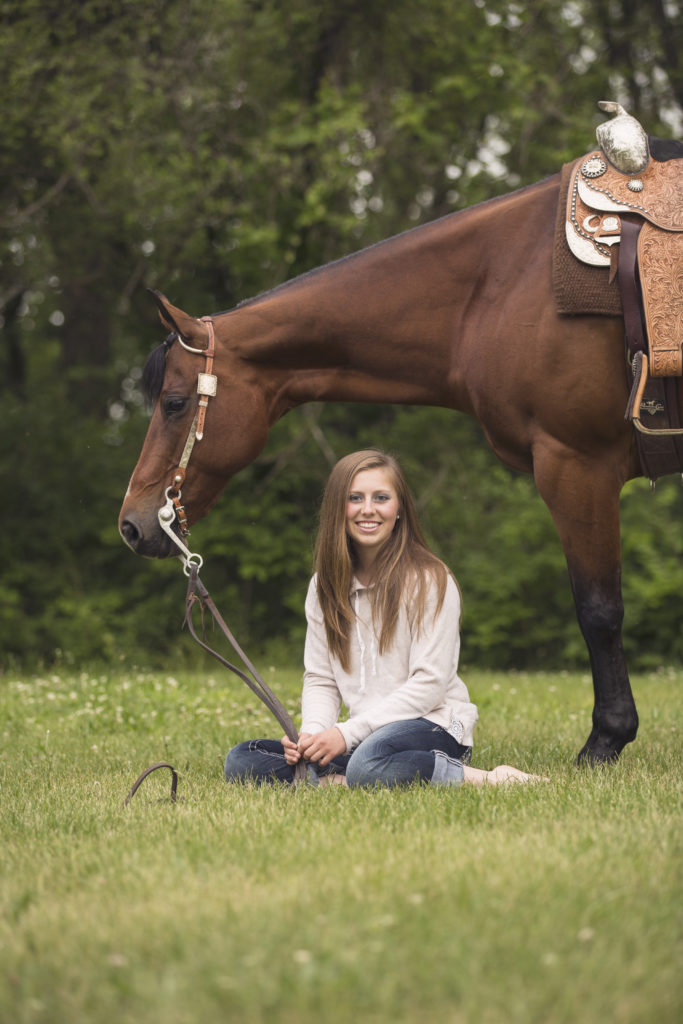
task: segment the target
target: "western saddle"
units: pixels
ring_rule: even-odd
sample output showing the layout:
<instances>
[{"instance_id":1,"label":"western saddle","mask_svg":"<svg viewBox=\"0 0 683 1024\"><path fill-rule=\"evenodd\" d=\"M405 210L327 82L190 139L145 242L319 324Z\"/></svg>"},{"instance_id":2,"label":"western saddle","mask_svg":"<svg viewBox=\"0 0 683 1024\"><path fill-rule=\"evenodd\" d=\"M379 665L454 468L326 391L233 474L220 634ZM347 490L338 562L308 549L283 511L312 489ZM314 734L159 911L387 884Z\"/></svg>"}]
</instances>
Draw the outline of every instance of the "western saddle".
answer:
<instances>
[{"instance_id":1,"label":"western saddle","mask_svg":"<svg viewBox=\"0 0 683 1024\"><path fill-rule=\"evenodd\" d=\"M610 267L609 280L618 280L625 325L627 360L633 377L626 416L637 429L641 442L639 446L644 473L652 479L666 472L683 468L683 432L678 411L676 378L683 376L683 160L653 158L649 139L642 126L617 103L602 100L599 108L617 116L597 127L596 134L600 148L585 154L572 165L566 202L565 235L570 250L577 259L593 267ZM648 427L642 423L642 414L658 415L666 426ZM659 440L642 445L643 435ZM675 156L683 156L683 146L680 154L673 143Z\"/></svg>"}]
</instances>

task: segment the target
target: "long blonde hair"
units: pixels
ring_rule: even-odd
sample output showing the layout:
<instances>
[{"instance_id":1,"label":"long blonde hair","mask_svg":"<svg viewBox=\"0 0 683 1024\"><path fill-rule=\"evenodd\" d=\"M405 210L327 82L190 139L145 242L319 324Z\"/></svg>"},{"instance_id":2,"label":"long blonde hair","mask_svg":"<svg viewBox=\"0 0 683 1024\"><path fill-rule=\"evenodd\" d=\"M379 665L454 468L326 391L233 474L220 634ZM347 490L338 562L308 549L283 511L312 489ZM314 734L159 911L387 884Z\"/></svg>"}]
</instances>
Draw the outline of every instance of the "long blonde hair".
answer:
<instances>
[{"instance_id":1,"label":"long blonde hair","mask_svg":"<svg viewBox=\"0 0 683 1024\"><path fill-rule=\"evenodd\" d=\"M346 507L353 480L359 472L380 467L389 474L398 497L399 517L390 537L380 550L373 571L373 586L370 591L375 628L379 627L379 650L381 654L389 649L394 638L402 600L415 602L417 631L422 627L430 580L435 581L438 589L436 615L440 610L444 599L449 570L429 549L422 535L413 498L398 462L390 455L378 449L367 449L347 455L334 466L323 494L314 557L314 570L317 574L317 591L323 615L330 653L338 658L346 672L350 664L350 638L355 616L350 599L352 578L357 567L357 557L354 544L346 533Z\"/></svg>"}]
</instances>

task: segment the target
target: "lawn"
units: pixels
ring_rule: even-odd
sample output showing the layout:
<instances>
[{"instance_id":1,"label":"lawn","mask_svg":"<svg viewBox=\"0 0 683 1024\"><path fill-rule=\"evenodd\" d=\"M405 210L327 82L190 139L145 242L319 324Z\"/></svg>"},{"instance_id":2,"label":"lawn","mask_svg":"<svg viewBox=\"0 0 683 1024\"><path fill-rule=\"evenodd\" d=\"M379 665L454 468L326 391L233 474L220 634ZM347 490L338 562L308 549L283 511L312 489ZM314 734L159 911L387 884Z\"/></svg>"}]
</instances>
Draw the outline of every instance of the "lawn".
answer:
<instances>
[{"instance_id":1,"label":"lawn","mask_svg":"<svg viewBox=\"0 0 683 1024\"><path fill-rule=\"evenodd\" d=\"M662 1024L681 1020L681 751L677 728L683 671L666 670L633 678L642 726L637 740L610 769L578 770L573 761L588 732L593 690L586 675L471 673L466 679L481 714L473 763L483 768L506 762L551 776L550 783L530 787L448 790L419 786L397 791L226 786L221 761L230 744L253 735L278 735L278 727L244 686L208 664L205 673L152 674L144 671L57 671L40 677L9 674L0 679L0 1023L5 1024L186 1024L222 1022L416 1022ZM180 769L180 803L167 803L170 775L156 772L126 809L121 804L139 771L162 758ZM266 676L294 714L298 705L299 672L267 670Z\"/></svg>"}]
</instances>

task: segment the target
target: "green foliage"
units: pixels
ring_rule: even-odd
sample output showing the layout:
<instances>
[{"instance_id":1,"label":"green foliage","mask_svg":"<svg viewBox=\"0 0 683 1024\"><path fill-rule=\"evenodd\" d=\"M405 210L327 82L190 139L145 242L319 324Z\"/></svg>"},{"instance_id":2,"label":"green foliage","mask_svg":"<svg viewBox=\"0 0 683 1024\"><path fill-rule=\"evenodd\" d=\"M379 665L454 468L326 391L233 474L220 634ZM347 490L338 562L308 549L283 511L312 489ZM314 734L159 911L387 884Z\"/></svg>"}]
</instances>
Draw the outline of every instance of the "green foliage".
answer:
<instances>
[{"instance_id":1,"label":"green foliage","mask_svg":"<svg viewBox=\"0 0 683 1024\"><path fill-rule=\"evenodd\" d=\"M624 596L626 608L625 623L625 644L627 655L643 666L662 664L662 655L672 663L680 660L682 652L679 603L681 591L681 568L683 564L683 491L677 478L658 480L655 494L649 493L649 483L643 480L633 481L625 489L622 502Z\"/></svg>"},{"instance_id":2,"label":"green foliage","mask_svg":"<svg viewBox=\"0 0 683 1024\"><path fill-rule=\"evenodd\" d=\"M5 665L17 660L183 657L187 642L177 636L184 586L177 565L144 564L122 548L115 518L146 429L138 376L146 354L162 335L144 287L159 287L181 306L198 314L225 308L310 268L414 225L550 174L591 143L599 98L619 98L657 135L680 134L682 85L671 47L681 23L679 8L601 2L546 0L526 6L502 0L355 3L349 0L275 2L158 0L11 0L0 5L0 84L7 99L0 156L0 313L2 317L0 458L3 504L0 646ZM383 444L402 457L419 498L430 539L457 573L465 595L464 658L480 665L584 664L561 553L548 515L530 483L498 466L471 422L440 410L342 406L299 410L278 424L262 457L232 483L218 508L192 539L207 559L206 582L245 642L301 648L302 612L317 501L332 458L363 444ZM681 659L675 618L680 582L681 489L667 479L651 502L635 484L624 501L626 642L633 665Z\"/></svg>"}]
</instances>

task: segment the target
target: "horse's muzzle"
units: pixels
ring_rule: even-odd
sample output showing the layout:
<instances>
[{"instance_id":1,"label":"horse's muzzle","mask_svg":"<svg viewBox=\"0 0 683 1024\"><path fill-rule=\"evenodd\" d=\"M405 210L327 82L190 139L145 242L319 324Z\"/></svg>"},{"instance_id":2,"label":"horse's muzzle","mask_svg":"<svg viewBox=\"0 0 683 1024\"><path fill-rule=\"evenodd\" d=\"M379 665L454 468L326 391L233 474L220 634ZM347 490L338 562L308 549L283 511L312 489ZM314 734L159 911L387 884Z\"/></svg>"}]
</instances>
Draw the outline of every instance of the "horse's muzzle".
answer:
<instances>
[{"instance_id":1,"label":"horse's muzzle","mask_svg":"<svg viewBox=\"0 0 683 1024\"><path fill-rule=\"evenodd\" d=\"M124 541L135 553L145 557L154 558L165 558L177 553L171 542L170 538L161 530L157 518L147 523L143 517L132 510L121 514L119 522L119 531Z\"/></svg>"}]
</instances>

